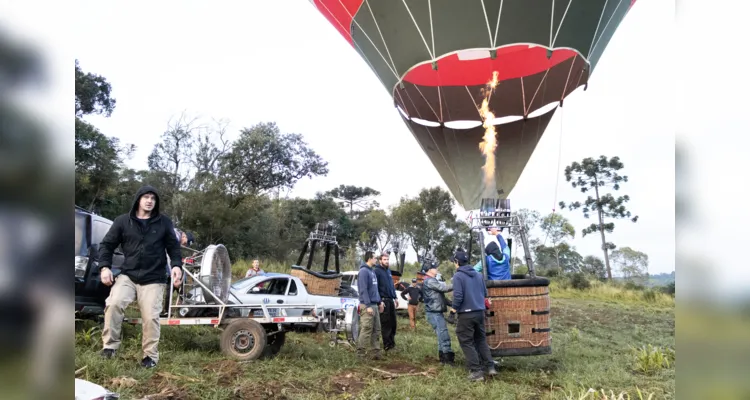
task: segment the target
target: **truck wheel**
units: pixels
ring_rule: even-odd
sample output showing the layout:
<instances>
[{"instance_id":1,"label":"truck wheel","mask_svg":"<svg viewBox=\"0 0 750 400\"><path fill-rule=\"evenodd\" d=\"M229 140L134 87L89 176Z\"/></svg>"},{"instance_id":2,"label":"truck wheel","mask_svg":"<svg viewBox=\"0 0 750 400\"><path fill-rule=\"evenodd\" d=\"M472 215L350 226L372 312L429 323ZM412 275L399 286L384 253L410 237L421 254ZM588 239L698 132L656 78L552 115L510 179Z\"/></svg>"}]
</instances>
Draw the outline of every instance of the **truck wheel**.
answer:
<instances>
[{"instance_id":1,"label":"truck wheel","mask_svg":"<svg viewBox=\"0 0 750 400\"><path fill-rule=\"evenodd\" d=\"M237 360L242 361L254 360L261 357L266 346L267 340L266 332L260 323L247 319L240 319L232 322L225 328L221 336L220 345L222 352L226 355Z\"/></svg>"},{"instance_id":2,"label":"truck wheel","mask_svg":"<svg viewBox=\"0 0 750 400\"><path fill-rule=\"evenodd\" d=\"M267 336L267 343L264 349L263 354L263 358L268 359L274 358L281 350L285 342L285 332L281 331L273 335Z\"/></svg>"}]
</instances>

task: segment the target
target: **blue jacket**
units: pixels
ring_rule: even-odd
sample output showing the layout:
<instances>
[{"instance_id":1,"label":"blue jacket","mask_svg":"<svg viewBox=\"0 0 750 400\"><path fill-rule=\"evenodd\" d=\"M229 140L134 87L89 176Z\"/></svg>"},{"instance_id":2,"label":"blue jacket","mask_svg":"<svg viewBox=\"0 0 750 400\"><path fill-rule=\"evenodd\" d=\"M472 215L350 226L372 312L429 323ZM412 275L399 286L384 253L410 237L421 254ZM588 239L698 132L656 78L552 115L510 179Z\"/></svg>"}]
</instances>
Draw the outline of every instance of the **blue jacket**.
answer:
<instances>
[{"instance_id":1,"label":"blue jacket","mask_svg":"<svg viewBox=\"0 0 750 400\"><path fill-rule=\"evenodd\" d=\"M366 306L377 306L381 301L378 291L378 280L375 274L367 264L363 262L360 266L357 280L358 294L358 298L360 303Z\"/></svg>"},{"instance_id":2,"label":"blue jacket","mask_svg":"<svg viewBox=\"0 0 750 400\"><path fill-rule=\"evenodd\" d=\"M385 268L380 265L373 266L373 270L377 278L378 284L378 292L382 300L383 299L388 298L395 299L396 297L395 285L393 283L392 274L389 268Z\"/></svg>"},{"instance_id":3,"label":"blue jacket","mask_svg":"<svg viewBox=\"0 0 750 400\"><path fill-rule=\"evenodd\" d=\"M511 280L510 257L510 250L501 234L496 236L498 242L492 241L485 247L487 270L487 278L490 280Z\"/></svg>"},{"instance_id":4,"label":"blue jacket","mask_svg":"<svg viewBox=\"0 0 750 400\"><path fill-rule=\"evenodd\" d=\"M452 306L458 314L469 312L485 310L485 304L484 300L487 296L487 291L482 274L476 272L471 265L465 265L459 267L456 273L453 277L453 301Z\"/></svg>"}]
</instances>

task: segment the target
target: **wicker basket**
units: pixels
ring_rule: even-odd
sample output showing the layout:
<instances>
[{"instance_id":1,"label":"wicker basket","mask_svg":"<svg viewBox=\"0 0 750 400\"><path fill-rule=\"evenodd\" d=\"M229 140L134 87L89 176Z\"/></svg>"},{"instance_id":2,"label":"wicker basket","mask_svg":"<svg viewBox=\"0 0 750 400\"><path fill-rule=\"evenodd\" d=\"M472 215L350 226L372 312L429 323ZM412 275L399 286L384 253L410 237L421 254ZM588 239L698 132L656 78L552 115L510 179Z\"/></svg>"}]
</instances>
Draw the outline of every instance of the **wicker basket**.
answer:
<instances>
[{"instance_id":1,"label":"wicker basket","mask_svg":"<svg viewBox=\"0 0 750 400\"><path fill-rule=\"evenodd\" d=\"M313 272L302 267L292 266L291 271L291 275L300 279L309 293L315 295L337 296L338 294L342 279L342 275L335 273L324 274L319 272Z\"/></svg>"},{"instance_id":2,"label":"wicker basket","mask_svg":"<svg viewBox=\"0 0 750 400\"><path fill-rule=\"evenodd\" d=\"M532 279L514 276L514 279L503 281L487 281L488 294L492 304L487 313L486 323L487 341L493 357L551 354L550 313L549 282L546 278L539 277Z\"/></svg>"}]
</instances>

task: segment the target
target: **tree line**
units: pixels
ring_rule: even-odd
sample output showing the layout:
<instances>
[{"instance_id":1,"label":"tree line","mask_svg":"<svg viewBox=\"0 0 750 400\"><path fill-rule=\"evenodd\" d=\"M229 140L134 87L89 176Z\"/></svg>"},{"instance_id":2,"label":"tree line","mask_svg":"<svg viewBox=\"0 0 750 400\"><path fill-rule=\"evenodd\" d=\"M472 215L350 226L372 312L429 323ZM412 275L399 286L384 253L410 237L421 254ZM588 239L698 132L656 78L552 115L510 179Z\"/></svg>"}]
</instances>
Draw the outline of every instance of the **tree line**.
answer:
<instances>
[{"instance_id":1,"label":"tree line","mask_svg":"<svg viewBox=\"0 0 750 400\"><path fill-rule=\"evenodd\" d=\"M457 245L467 247L470 227L453 212L455 202L450 193L440 187L424 188L415 196L401 198L398 204L384 209L377 201L380 192L375 188L344 184L319 192L312 198L290 198L285 195L300 180L328 175L328 163L307 144L300 133L284 133L275 122L263 122L240 129L234 140L230 140L229 122L225 120L202 120L183 113L171 120L148 156L148 169L131 169L125 164L137 148L132 144L124 144L82 119L87 115L111 116L117 105L110 83L103 76L83 71L76 59L75 189L75 204L111 219L131 208L134 193L141 185L149 184L159 188L162 208L180 229L193 232L199 247L218 242L227 246L233 259L257 257L287 262L294 260L309 233L319 222L335 225L344 263L353 266L362 250L384 251L399 245L403 250L407 245L420 256L430 249L439 260L447 260ZM581 210L586 218L593 214L595 221L580 232L584 236L599 232L604 256L581 255L567 242L577 234L570 221L558 212L543 216L535 210L522 209L515 212L529 233L531 255L539 274L583 273L599 279L612 279L611 262L619 273L629 279L646 277L648 255L628 247L618 248L605 237L614 231L614 219L625 218L637 221L626 208L629 197L613 195L628 178L618 173L624 167L618 157L602 158L587 158L565 168L565 179L589 197L569 204L560 203L561 209ZM514 253L513 263L517 273L524 273L523 257ZM474 254L478 255L477 245L473 245Z\"/></svg>"}]
</instances>

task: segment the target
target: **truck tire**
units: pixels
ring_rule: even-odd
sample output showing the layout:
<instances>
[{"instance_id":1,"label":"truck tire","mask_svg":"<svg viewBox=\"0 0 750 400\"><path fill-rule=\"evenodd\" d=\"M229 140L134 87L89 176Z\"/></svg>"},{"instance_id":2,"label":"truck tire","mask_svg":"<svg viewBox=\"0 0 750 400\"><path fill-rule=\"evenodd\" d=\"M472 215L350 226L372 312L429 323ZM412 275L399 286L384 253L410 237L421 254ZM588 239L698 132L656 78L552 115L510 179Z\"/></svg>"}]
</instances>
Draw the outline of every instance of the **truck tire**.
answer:
<instances>
[{"instance_id":1,"label":"truck tire","mask_svg":"<svg viewBox=\"0 0 750 400\"><path fill-rule=\"evenodd\" d=\"M220 340L220 346L223 353L229 357L241 361L246 361L258 359L262 356L267 344L267 338L266 331L260 323L249 319L239 319L230 323L223 331Z\"/></svg>"},{"instance_id":2,"label":"truck tire","mask_svg":"<svg viewBox=\"0 0 750 400\"><path fill-rule=\"evenodd\" d=\"M275 357L281 350L285 342L285 332L281 331L272 335L267 336L267 343L265 348L263 352L263 359L271 359Z\"/></svg>"}]
</instances>

